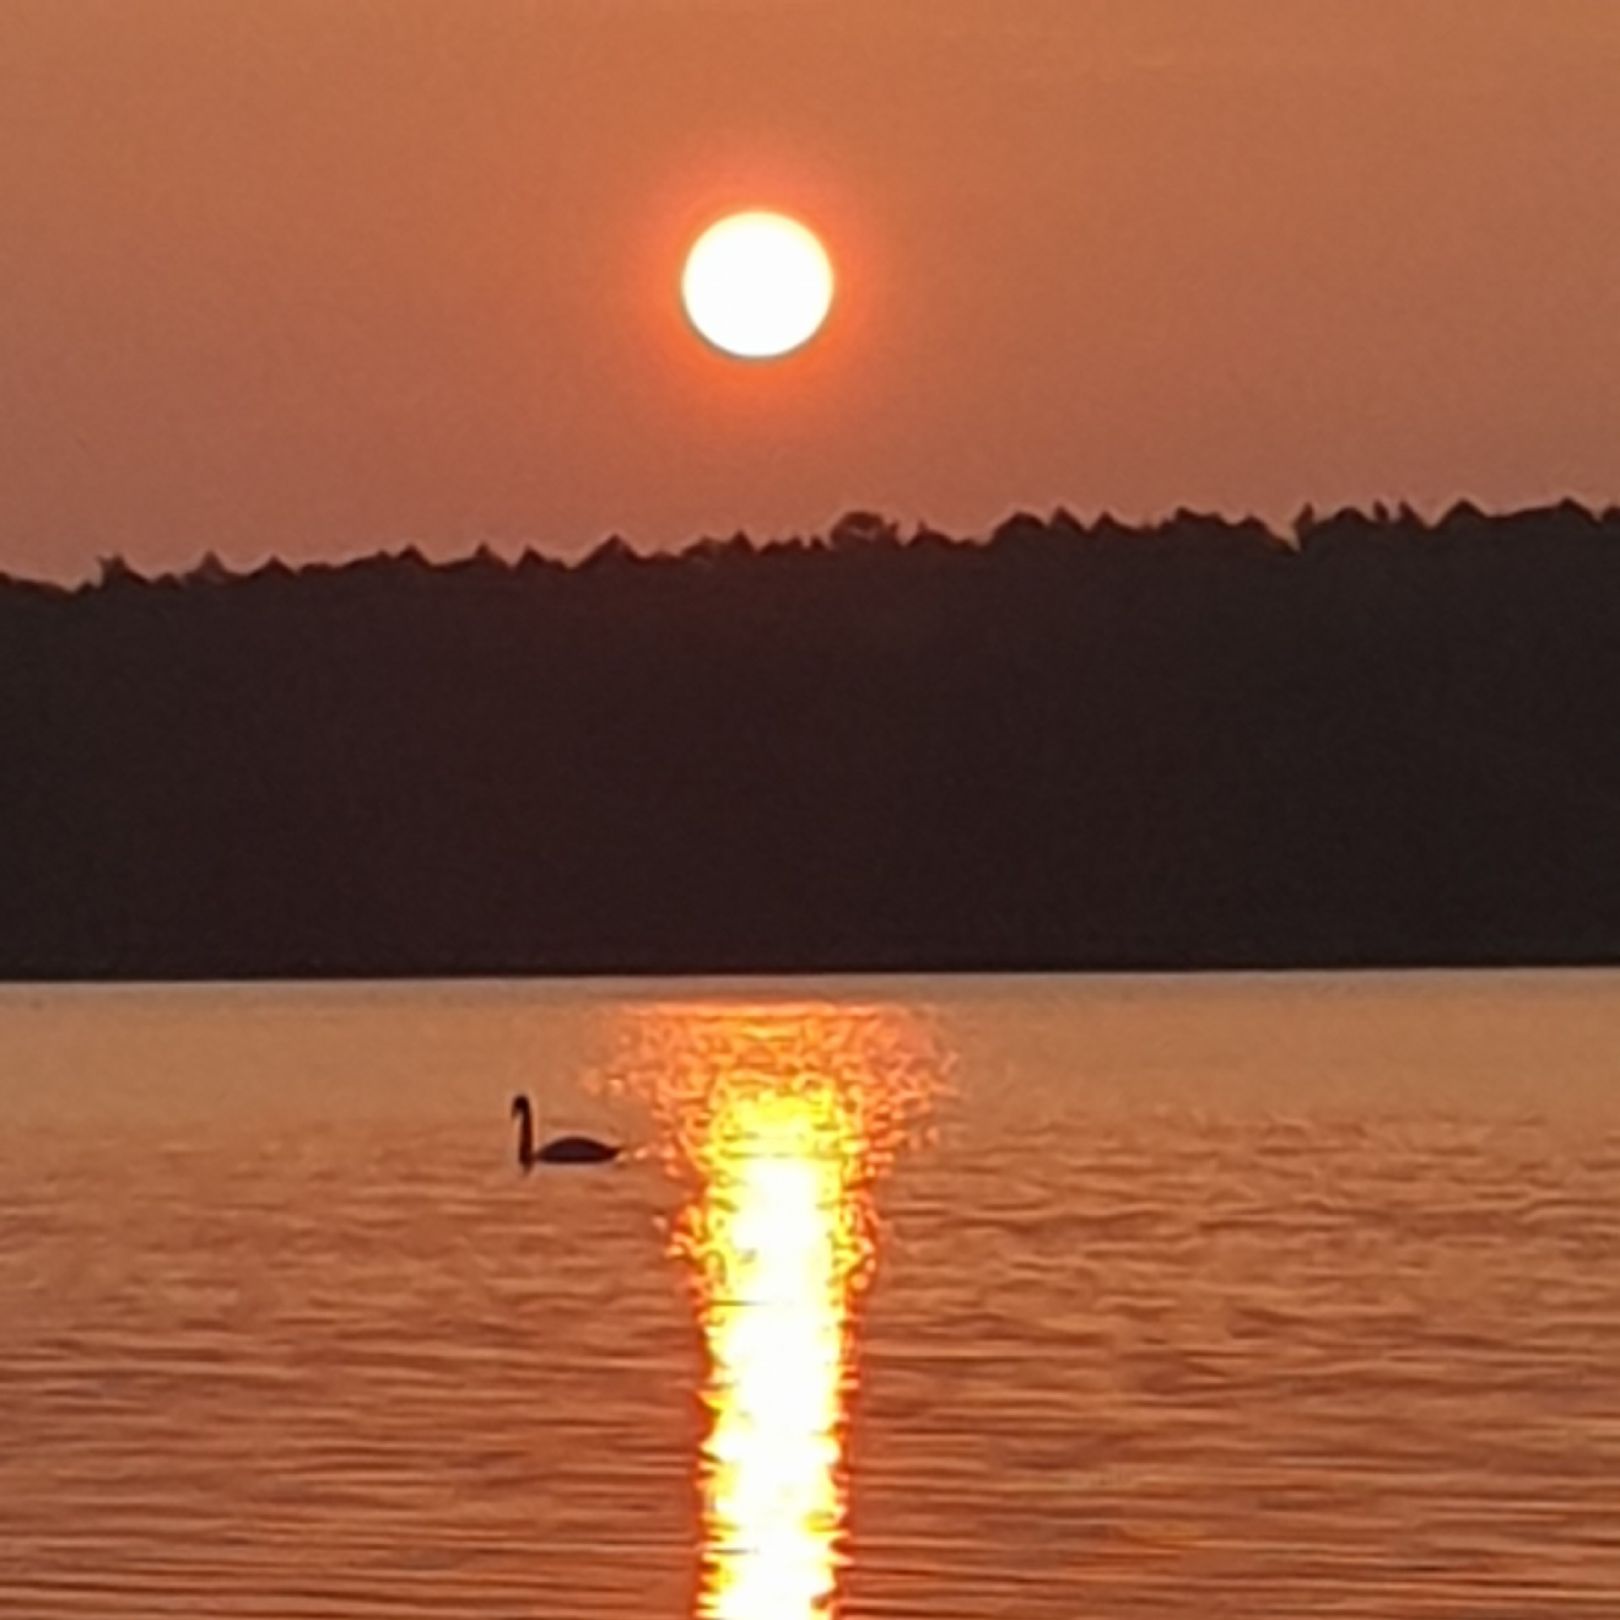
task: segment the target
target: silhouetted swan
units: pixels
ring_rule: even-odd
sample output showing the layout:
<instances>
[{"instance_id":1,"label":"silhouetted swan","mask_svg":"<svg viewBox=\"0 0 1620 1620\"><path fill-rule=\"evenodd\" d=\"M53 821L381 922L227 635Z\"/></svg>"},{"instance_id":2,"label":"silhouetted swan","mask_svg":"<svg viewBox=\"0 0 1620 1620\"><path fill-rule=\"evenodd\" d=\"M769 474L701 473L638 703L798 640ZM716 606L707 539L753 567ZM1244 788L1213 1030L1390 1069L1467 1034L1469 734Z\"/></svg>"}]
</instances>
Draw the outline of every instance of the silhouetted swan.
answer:
<instances>
[{"instance_id":1,"label":"silhouetted swan","mask_svg":"<svg viewBox=\"0 0 1620 1620\"><path fill-rule=\"evenodd\" d=\"M528 1096L519 1094L512 1100L511 1113L519 1122L518 1161L525 1172L538 1163L555 1164L586 1164L612 1161L620 1155L622 1148L580 1135L571 1135L555 1138L536 1149L534 1135L534 1115Z\"/></svg>"}]
</instances>

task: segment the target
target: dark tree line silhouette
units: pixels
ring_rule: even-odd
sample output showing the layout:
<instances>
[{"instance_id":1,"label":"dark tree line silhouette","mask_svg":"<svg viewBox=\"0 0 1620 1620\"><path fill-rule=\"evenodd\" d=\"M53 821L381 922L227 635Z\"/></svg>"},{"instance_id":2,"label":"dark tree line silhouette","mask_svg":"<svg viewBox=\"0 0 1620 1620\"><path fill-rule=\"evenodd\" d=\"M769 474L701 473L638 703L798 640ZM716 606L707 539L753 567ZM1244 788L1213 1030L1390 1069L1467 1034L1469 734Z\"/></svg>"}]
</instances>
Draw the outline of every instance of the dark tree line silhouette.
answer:
<instances>
[{"instance_id":1,"label":"dark tree line silhouette","mask_svg":"<svg viewBox=\"0 0 1620 1620\"><path fill-rule=\"evenodd\" d=\"M1165 968L1613 962L1620 959L1620 515L1566 504L1494 517L1463 504L1432 524L1406 509L1301 516L1292 533L1185 512L1150 528L1018 514L973 544L852 512L826 538L755 546L743 535L646 558L614 539L571 568L532 552L511 563L487 550L435 567L416 552L234 575L211 557L189 575L146 579L114 558L87 588L0 582L0 977L41 978L489 974L560 972Z\"/></svg>"}]
</instances>

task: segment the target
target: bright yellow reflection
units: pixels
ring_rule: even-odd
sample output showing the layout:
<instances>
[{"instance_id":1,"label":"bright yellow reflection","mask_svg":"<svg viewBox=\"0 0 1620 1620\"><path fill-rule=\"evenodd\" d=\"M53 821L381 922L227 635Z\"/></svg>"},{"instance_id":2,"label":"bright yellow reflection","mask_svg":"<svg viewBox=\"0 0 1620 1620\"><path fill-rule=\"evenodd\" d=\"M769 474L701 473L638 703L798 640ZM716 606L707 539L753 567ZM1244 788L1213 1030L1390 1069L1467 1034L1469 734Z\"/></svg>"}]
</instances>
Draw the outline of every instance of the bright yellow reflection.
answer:
<instances>
[{"instance_id":1,"label":"bright yellow reflection","mask_svg":"<svg viewBox=\"0 0 1620 1620\"><path fill-rule=\"evenodd\" d=\"M837 1542L845 1514L840 1462L849 1291L863 1254L843 1225L849 1159L842 1140L849 1127L830 1092L817 1097L767 1094L733 1099L722 1125L723 1139L706 1197L691 1225L706 1280L702 1319L712 1361L707 1398L712 1412L704 1487L708 1576L701 1614L723 1620L826 1615L835 1590Z\"/></svg>"},{"instance_id":2,"label":"bright yellow reflection","mask_svg":"<svg viewBox=\"0 0 1620 1620\"><path fill-rule=\"evenodd\" d=\"M938 1080L939 1058L916 1020L898 1012L822 1007L756 1009L669 1006L636 1015L637 1071L660 1112L673 1164L693 1189L674 1231L672 1249L687 1262L709 1357L704 1398L711 1417L699 1469L705 1545L697 1614L705 1620L815 1620L836 1615L848 1495L845 1440L856 1377L854 1311L877 1252L870 1189Z\"/></svg>"}]
</instances>

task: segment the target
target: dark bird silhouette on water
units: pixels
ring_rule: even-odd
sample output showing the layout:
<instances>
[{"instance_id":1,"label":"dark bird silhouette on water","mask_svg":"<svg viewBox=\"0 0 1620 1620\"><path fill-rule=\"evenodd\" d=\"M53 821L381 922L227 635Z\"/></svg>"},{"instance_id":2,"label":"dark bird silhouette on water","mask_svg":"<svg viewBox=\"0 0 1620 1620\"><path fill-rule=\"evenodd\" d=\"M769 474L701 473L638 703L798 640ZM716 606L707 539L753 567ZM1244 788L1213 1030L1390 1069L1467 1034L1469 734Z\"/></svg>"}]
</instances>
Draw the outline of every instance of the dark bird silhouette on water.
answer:
<instances>
[{"instance_id":1,"label":"dark bird silhouette on water","mask_svg":"<svg viewBox=\"0 0 1620 1620\"><path fill-rule=\"evenodd\" d=\"M552 1139L537 1148L535 1144L535 1116L529 1097L520 1093L512 1100L511 1113L518 1121L518 1163L526 1172L538 1164L593 1164L609 1162L619 1158L622 1148L584 1135L566 1135Z\"/></svg>"}]
</instances>

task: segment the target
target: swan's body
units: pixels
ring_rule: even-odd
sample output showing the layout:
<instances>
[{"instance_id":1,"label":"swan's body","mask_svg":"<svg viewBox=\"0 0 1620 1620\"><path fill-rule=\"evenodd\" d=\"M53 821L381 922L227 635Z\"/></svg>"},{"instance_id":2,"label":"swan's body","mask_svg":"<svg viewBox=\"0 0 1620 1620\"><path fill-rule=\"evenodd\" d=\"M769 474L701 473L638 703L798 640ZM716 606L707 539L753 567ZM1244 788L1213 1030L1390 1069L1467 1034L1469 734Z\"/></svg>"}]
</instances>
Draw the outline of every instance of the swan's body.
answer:
<instances>
[{"instance_id":1,"label":"swan's body","mask_svg":"<svg viewBox=\"0 0 1620 1620\"><path fill-rule=\"evenodd\" d=\"M569 1135L555 1138L537 1147L535 1142L533 1109L527 1096L521 1094L513 1098L511 1113L519 1121L518 1161L522 1169L529 1170L536 1164L593 1164L609 1162L620 1156L621 1148L587 1136Z\"/></svg>"}]
</instances>

